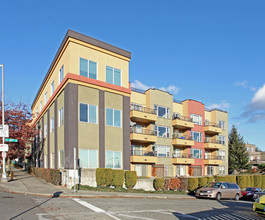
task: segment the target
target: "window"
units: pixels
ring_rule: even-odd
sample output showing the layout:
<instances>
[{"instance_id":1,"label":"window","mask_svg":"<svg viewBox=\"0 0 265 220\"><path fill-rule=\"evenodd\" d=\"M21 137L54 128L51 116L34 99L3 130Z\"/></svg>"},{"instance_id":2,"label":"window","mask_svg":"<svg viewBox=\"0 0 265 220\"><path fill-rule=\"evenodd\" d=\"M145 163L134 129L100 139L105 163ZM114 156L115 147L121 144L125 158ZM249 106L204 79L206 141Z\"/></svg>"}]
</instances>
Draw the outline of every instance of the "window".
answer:
<instances>
[{"instance_id":1,"label":"window","mask_svg":"<svg viewBox=\"0 0 265 220\"><path fill-rule=\"evenodd\" d=\"M157 114L158 117L169 118L170 118L170 109L166 107L163 107L155 105L155 110Z\"/></svg>"},{"instance_id":2,"label":"window","mask_svg":"<svg viewBox=\"0 0 265 220\"><path fill-rule=\"evenodd\" d=\"M170 146L155 145L154 147L154 151L158 152L157 153L157 156L160 157L169 157L170 155Z\"/></svg>"},{"instance_id":3,"label":"window","mask_svg":"<svg viewBox=\"0 0 265 220\"><path fill-rule=\"evenodd\" d=\"M79 152L79 164L81 168L98 168L98 150L92 150L84 149L80 149Z\"/></svg>"},{"instance_id":4,"label":"window","mask_svg":"<svg viewBox=\"0 0 265 220\"><path fill-rule=\"evenodd\" d=\"M50 97L51 96L52 96L54 92L54 80L51 84L51 89L50 87L51 93Z\"/></svg>"},{"instance_id":5,"label":"window","mask_svg":"<svg viewBox=\"0 0 265 220\"><path fill-rule=\"evenodd\" d=\"M219 127L223 129L223 130L227 130L225 128L225 121L219 121Z\"/></svg>"},{"instance_id":6,"label":"window","mask_svg":"<svg viewBox=\"0 0 265 220\"><path fill-rule=\"evenodd\" d=\"M55 160L55 154L53 153L51 153L50 162L50 167L53 168L54 168Z\"/></svg>"},{"instance_id":7,"label":"window","mask_svg":"<svg viewBox=\"0 0 265 220\"><path fill-rule=\"evenodd\" d=\"M64 65L62 65L61 69L59 71L59 84L63 81L64 75Z\"/></svg>"},{"instance_id":8,"label":"window","mask_svg":"<svg viewBox=\"0 0 265 220\"><path fill-rule=\"evenodd\" d=\"M184 165L176 165L176 175L181 176L185 176L186 174L186 166Z\"/></svg>"},{"instance_id":9,"label":"window","mask_svg":"<svg viewBox=\"0 0 265 220\"><path fill-rule=\"evenodd\" d=\"M157 132L157 136L160 137L165 137L169 138L170 136L170 129L169 127L159 126L155 125L155 131Z\"/></svg>"},{"instance_id":10,"label":"window","mask_svg":"<svg viewBox=\"0 0 265 220\"><path fill-rule=\"evenodd\" d=\"M106 108L106 125L111 126L117 127L121 127L121 110L112 109L108 108Z\"/></svg>"},{"instance_id":11,"label":"window","mask_svg":"<svg viewBox=\"0 0 265 220\"><path fill-rule=\"evenodd\" d=\"M225 136L219 136L219 140L220 144L225 145Z\"/></svg>"},{"instance_id":12,"label":"window","mask_svg":"<svg viewBox=\"0 0 265 220\"><path fill-rule=\"evenodd\" d=\"M249 149L251 149L251 153L253 153L253 151L254 151L252 147Z\"/></svg>"},{"instance_id":13,"label":"window","mask_svg":"<svg viewBox=\"0 0 265 220\"><path fill-rule=\"evenodd\" d=\"M118 151L106 151L106 168L112 168L121 169L122 167L122 161L121 157L122 153Z\"/></svg>"},{"instance_id":14,"label":"window","mask_svg":"<svg viewBox=\"0 0 265 220\"><path fill-rule=\"evenodd\" d=\"M80 58L80 75L83 76L94 79L97 79L97 63L86 59Z\"/></svg>"},{"instance_id":15,"label":"window","mask_svg":"<svg viewBox=\"0 0 265 220\"><path fill-rule=\"evenodd\" d=\"M207 175L214 175L214 166L207 166Z\"/></svg>"},{"instance_id":16,"label":"window","mask_svg":"<svg viewBox=\"0 0 265 220\"><path fill-rule=\"evenodd\" d=\"M198 142L202 142L202 133L200 132L191 131L191 136L193 140Z\"/></svg>"},{"instance_id":17,"label":"window","mask_svg":"<svg viewBox=\"0 0 265 220\"><path fill-rule=\"evenodd\" d=\"M121 86L121 70L117 69L112 67L106 66L106 82L109 83L116 85Z\"/></svg>"},{"instance_id":18,"label":"window","mask_svg":"<svg viewBox=\"0 0 265 220\"><path fill-rule=\"evenodd\" d=\"M42 110L42 100L40 103L40 113Z\"/></svg>"},{"instance_id":19,"label":"window","mask_svg":"<svg viewBox=\"0 0 265 220\"><path fill-rule=\"evenodd\" d=\"M50 127L50 132L51 134L54 130L54 118L53 116L50 120L50 124L51 122Z\"/></svg>"},{"instance_id":20,"label":"window","mask_svg":"<svg viewBox=\"0 0 265 220\"><path fill-rule=\"evenodd\" d=\"M137 176L148 176L147 165L137 164L135 166L135 170L137 174Z\"/></svg>"},{"instance_id":21,"label":"window","mask_svg":"<svg viewBox=\"0 0 265 220\"><path fill-rule=\"evenodd\" d=\"M225 174L225 167L223 166L219 166L219 174L221 175Z\"/></svg>"},{"instance_id":22,"label":"window","mask_svg":"<svg viewBox=\"0 0 265 220\"><path fill-rule=\"evenodd\" d=\"M211 159L210 158L211 153L209 151L205 151L205 157L203 158L207 159Z\"/></svg>"},{"instance_id":23,"label":"window","mask_svg":"<svg viewBox=\"0 0 265 220\"><path fill-rule=\"evenodd\" d=\"M48 93L46 91L45 96L44 104L45 106L48 100Z\"/></svg>"},{"instance_id":24,"label":"window","mask_svg":"<svg viewBox=\"0 0 265 220\"><path fill-rule=\"evenodd\" d=\"M225 151L219 151L219 156L221 160L225 160Z\"/></svg>"},{"instance_id":25,"label":"window","mask_svg":"<svg viewBox=\"0 0 265 220\"><path fill-rule=\"evenodd\" d=\"M194 114L190 114L190 117L193 122L198 125L202 125L202 116Z\"/></svg>"},{"instance_id":26,"label":"window","mask_svg":"<svg viewBox=\"0 0 265 220\"><path fill-rule=\"evenodd\" d=\"M36 116L37 118L39 114L38 111L38 107L36 110Z\"/></svg>"},{"instance_id":27,"label":"window","mask_svg":"<svg viewBox=\"0 0 265 220\"><path fill-rule=\"evenodd\" d=\"M59 168L63 168L64 166L64 150L60 150L59 153Z\"/></svg>"},{"instance_id":28,"label":"window","mask_svg":"<svg viewBox=\"0 0 265 220\"><path fill-rule=\"evenodd\" d=\"M247 151L249 152L249 147L247 147Z\"/></svg>"},{"instance_id":29,"label":"window","mask_svg":"<svg viewBox=\"0 0 265 220\"><path fill-rule=\"evenodd\" d=\"M48 132L47 125L46 123L44 126L44 137L47 137Z\"/></svg>"},{"instance_id":30,"label":"window","mask_svg":"<svg viewBox=\"0 0 265 220\"><path fill-rule=\"evenodd\" d=\"M144 155L143 148L143 146L141 145L131 145L131 155L137 155L141 156Z\"/></svg>"},{"instance_id":31,"label":"window","mask_svg":"<svg viewBox=\"0 0 265 220\"><path fill-rule=\"evenodd\" d=\"M63 107L59 110L59 115L58 113L59 116L58 125L60 128L63 124L64 116L64 111Z\"/></svg>"},{"instance_id":32,"label":"window","mask_svg":"<svg viewBox=\"0 0 265 220\"><path fill-rule=\"evenodd\" d=\"M250 161L253 161L254 160L253 156L250 156Z\"/></svg>"},{"instance_id":33,"label":"window","mask_svg":"<svg viewBox=\"0 0 265 220\"><path fill-rule=\"evenodd\" d=\"M192 148L191 151L192 157L197 159L201 159L202 157L202 150L200 149L196 149Z\"/></svg>"},{"instance_id":34,"label":"window","mask_svg":"<svg viewBox=\"0 0 265 220\"><path fill-rule=\"evenodd\" d=\"M81 122L85 122L90 123L97 124L97 106L93 105L86 104L80 103L79 108L79 119Z\"/></svg>"}]
</instances>

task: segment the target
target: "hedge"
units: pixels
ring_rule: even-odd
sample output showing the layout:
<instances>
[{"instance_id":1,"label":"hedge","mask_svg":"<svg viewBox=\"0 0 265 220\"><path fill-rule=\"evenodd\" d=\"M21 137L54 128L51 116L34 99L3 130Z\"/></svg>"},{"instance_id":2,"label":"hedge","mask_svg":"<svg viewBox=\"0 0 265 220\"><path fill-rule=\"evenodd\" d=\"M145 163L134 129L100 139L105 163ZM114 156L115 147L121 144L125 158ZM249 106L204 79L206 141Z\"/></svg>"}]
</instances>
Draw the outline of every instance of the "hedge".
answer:
<instances>
[{"instance_id":1,"label":"hedge","mask_svg":"<svg viewBox=\"0 0 265 220\"><path fill-rule=\"evenodd\" d=\"M207 177L199 177L198 180L198 187L202 187L206 185L207 183Z\"/></svg>"},{"instance_id":2,"label":"hedge","mask_svg":"<svg viewBox=\"0 0 265 220\"><path fill-rule=\"evenodd\" d=\"M96 171L96 178L97 186L102 186L107 187L111 185L112 183L113 176L112 171L112 169L108 168L97 168Z\"/></svg>"},{"instance_id":3,"label":"hedge","mask_svg":"<svg viewBox=\"0 0 265 220\"><path fill-rule=\"evenodd\" d=\"M207 183L210 183L215 181L214 177L210 176L208 177L207 178Z\"/></svg>"},{"instance_id":4,"label":"hedge","mask_svg":"<svg viewBox=\"0 0 265 220\"><path fill-rule=\"evenodd\" d=\"M215 179L216 181L229 182L236 183L236 176L231 175L229 176L216 176Z\"/></svg>"},{"instance_id":5,"label":"hedge","mask_svg":"<svg viewBox=\"0 0 265 220\"><path fill-rule=\"evenodd\" d=\"M163 190L164 186L164 178L157 178L155 179L154 180L154 184L153 182L154 186L154 187L156 191L160 191Z\"/></svg>"},{"instance_id":6,"label":"hedge","mask_svg":"<svg viewBox=\"0 0 265 220\"><path fill-rule=\"evenodd\" d=\"M114 186L116 188L121 188L123 186L124 180L124 171L122 170L112 170L113 177L112 182L112 186Z\"/></svg>"},{"instance_id":7,"label":"hedge","mask_svg":"<svg viewBox=\"0 0 265 220\"><path fill-rule=\"evenodd\" d=\"M198 188L198 178L189 178L188 181L188 188L190 192L191 192Z\"/></svg>"},{"instance_id":8,"label":"hedge","mask_svg":"<svg viewBox=\"0 0 265 220\"><path fill-rule=\"evenodd\" d=\"M51 169L45 168L31 167L30 170L31 175L33 175L39 178L51 183L55 185L60 185L61 183L61 177L60 170L58 169Z\"/></svg>"},{"instance_id":9,"label":"hedge","mask_svg":"<svg viewBox=\"0 0 265 220\"><path fill-rule=\"evenodd\" d=\"M107 187L111 186L113 178L113 174L112 171L113 173L112 169L108 168L105 168L105 180L106 182L105 183Z\"/></svg>"},{"instance_id":10,"label":"hedge","mask_svg":"<svg viewBox=\"0 0 265 220\"><path fill-rule=\"evenodd\" d=\"M261 175L253 175L254 183L254 187L256 187L261 188L262 184L262 179Z\"/></svg>"},{"instance_id":11,"label":"hedge","mask_svg":"<svg viewBox=\"0 0 265 220\"><path fill-rule=\"evenodd\" d=\"M137 175L136 171L125 171L125 184L126 188L132 189L136 184L137 180Z\"/></svg>"},{"instance_id":12,"label":"hedge","mask_svg":"<svg viewBox=\"0 0 265 220\"><path fill-rule=\"evenodd\" d=\"M265 189L265 175L263 175L261 176L262 182L261 188L264 189Z\"/></svg>"},{"instance_id":13,"label":"hedge","mask_svg":"<svg viewBox=\"0 0 265 220\"><path fill-rule=\"evenodd\" d=\"M247 187L247 176L245 175L239 175L241 176L237 176L237 183L241 189Z\"/></svg>"}]
</instances>

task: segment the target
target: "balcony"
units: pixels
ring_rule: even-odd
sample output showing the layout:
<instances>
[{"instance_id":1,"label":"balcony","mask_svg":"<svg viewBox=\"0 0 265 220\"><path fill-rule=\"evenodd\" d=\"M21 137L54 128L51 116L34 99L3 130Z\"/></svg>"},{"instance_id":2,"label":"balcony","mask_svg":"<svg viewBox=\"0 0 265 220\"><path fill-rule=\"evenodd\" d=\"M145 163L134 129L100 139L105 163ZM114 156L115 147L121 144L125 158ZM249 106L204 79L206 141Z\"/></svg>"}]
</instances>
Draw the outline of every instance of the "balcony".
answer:
<instances>
[{"instance_id":1,"label":"balcony","mask_svg":"<svg viewBox=\"0 0 265 220\"><path fill-rule=\"evenodd\" d=\"M210 138L206 137L204 143L204 148L207 149L213 149L211 150L221 149L223 145L222 145L220 140L218 140L215 138Z\"/></svg>"},{"instance_id":2,"label":"balcony","mask_svg":"<svg viewBox=\"0 0 265 220\"><path fill-rule=\"evenodd\" d=\"M173 115L172 121L172 125L174 128L183 129L190 129L194 127L194 123L192 121L189 117L183 116L179 114L178 114L174 116Z\"/></svg>"},{"instance_id":3,"label":"balcony","mask_svg":"<svg viewBox=\"0 0 265 220\"><path fill-rule=\"evenodd\" d=\"M187 135L183 135L180 133L174 133L172 137L172 145L185 147L189 147L194 145L194 141L193 141L191 136Z\"/></svg>"},{"instance_id":4,"label":"balcony","mask_svg":"<svg viewBox=\"0 0 265 220\"><path fill-rule=\"evenodd\" d=\"M157 153L154 151L138 150L133 150L135 149L131 150L130 162L133 163L142 163L153 164L157 163Z\"/></svg>"},{"instance_id":5,"label":"balcony","mask_svg":"<svg viewBox=\"0 0 265 220\"><path fill-rule=\"evenodd\" d=\"M222 129L218 124L211 122L206 121L204 127L204 132L207 134L214 135L218 134L222 132Z\"/></svg>"},{"instance_id":6,"label":"balcony","mask_svg":"<svg viewBox=\"0 0 265 220\"><path fill-rule=\"evenodd\" d=\"M132 121L138 122L141 123L149 123L153 122L157 120L157 115L155 110L153 109L148 108L140 106L135 105L131 105L130 117Z\"/></svg>"},{"instance_id":7,"label":"balcony","mask_svg":"<svg viewBox=\"0 0 265 220\"><path fill-rule=\"evenodd\" d=\"M152 130L146 129L138 129L134 127L132 129L131 127L130 140L132 141L142 143L152 143L157 142L157 132Z\"/></svg>"},{"instance_id":8,"label":"balcony","mask_svg":"<svg viewBox=\"0 0 265 220\"><path fill-rule=\"evenodd\" d=\"M204 160L204 164L207 165L221 165L222 163L222 157L220 156L205 156Z\"/></svg>"},{"instance_id":9,"label":"balcony","mask_svg":"<svg viewBox=\"0 0 265 220\"><path fill-rule=\"evenodd\" d=\"M194 159L192 158L192 154L185 154L177 153L173 153L172 156L172 163L175 164L192 164L194 163Z\"/></svg>"}]
</instances>

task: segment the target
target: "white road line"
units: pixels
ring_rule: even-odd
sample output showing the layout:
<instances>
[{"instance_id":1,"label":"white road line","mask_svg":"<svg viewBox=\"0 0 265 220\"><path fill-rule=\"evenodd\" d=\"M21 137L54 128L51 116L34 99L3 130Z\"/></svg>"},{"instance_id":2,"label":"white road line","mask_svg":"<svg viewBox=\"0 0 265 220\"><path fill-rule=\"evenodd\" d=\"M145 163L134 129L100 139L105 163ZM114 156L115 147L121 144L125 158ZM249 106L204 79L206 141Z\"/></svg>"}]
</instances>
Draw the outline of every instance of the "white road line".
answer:
<instances>
[{"instance_id":1,"label":"white road line","mask_svg":"<svg viewBox=\"0 0 265 220\"><path fill-rule=\"evenodd\" d=\"M132 218L138 219L149 220L156 220L154 218L150 218L142 217L135 216L123 214L119 214L119 216L127 217Z\"/></svg>"}]
</instances>

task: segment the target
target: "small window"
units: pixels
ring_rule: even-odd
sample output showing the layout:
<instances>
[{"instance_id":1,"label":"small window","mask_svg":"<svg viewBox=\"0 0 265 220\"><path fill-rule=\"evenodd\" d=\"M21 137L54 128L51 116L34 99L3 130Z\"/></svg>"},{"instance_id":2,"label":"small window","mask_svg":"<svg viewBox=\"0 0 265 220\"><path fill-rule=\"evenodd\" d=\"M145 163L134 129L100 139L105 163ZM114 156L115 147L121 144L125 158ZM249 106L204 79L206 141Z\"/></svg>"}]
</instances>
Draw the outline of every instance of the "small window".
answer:
<instances>
[{"instance_id":1,"label":"small window","mask_svg":"<svg viewBox=\"0 0 265 220\"><path fill-rule=\"evenodd\" d=\"M50 88L51 92L51 97L53 95L54 91L54 80L51 84L51 90Z\"/></svg>"},{"instance_id":2,"label":"small window","mask_svg":"<svg viewBox=\"0 0 265 220\"><path fill-rule=\"evenodd\" d=\"M160 137L164 137L169 138L170 136L170 128L168 127L163 126L159 126L155 125L155 131L157 132L157 136Z\"/></svg>"},{"instance_id":3,"label":"small window","mask_svg":"<svg viewBox=\"0 0 265 220\"><path fill-rule=\"evenodd\" d=\"M219 139L220 144L225 145L225 136L221 136L220 134Z\"/></svg>"},{"instance_id":4,"label":"small window","mask_svg":"<svg viewBox=\"0 0 265 220\"><path fill-rule=\"evenodd\" d=\"M202 125L202 116L201 115L191 114L190 113L190 117L193 122L198 125Z\"/></svg>"},{"instance_id":5,"label":"small window","mask_svg":"<svg viewBox=\"0 0 265 220\"><path fill-rule=\"evenodd\" d=\"M58 125L60 128L63 124L64 118L64 111L63 106L59 111L59 116Z\"/></svg>"},{"instance_id":6,"label":"small window","mask_svg":"<svg viewBox=\"0 0 265 220\"><path fill-rule=\"evenodd\" d=\"M80 59L80 75L86 77L94 79L97 79L97 64L96 62L81 58Z\"/></svg>"},{"instance_id":7,"label":"small window","mask_svg":"<svg viewBox=\"0 0 265 220\"><path fill-rule=\"evenodd\" d=\"M40 103L40 111L42 111L42 106L43 108L42 104L42 100Z\"/></svg>"},{"instance_id":8,"label":"small window","mask_svg":"<svg viewBox=\"0 0 265 220\"><path fill-rule=\"evenodd\" d=\"M46 91L45 96L44 104L45 106L48 100L48 93Z\"/></svg>"},{"instance_id":9,"label":"small window","mask_svg":"<svg viewBox=\"0 0 265 220\"><path fill-rule=\"evenodd\" d=\"M108 168L121 169L122 167L122 152L116 151L106 151L106 168Z\"/></svg>"},{"instance_id":10,"label":"small window","mask_svg":"<svg viewBox=\"0 0 265 220\"><path fill-rule=\"evenodd\" d=\"M225 128L225 121L219 121L219 127L223 129L223 130L227 130Z\"/></svg>"},{"instance_id":11,"label":"small window","mask_svg":"<svg viewBox=\"0 0 265 220\"><path fill-rule=\"evenodd\" d=\"M112 109L108 108L106 108L106 125L111 126L117 127L121 127L121 110Z\"/></svg>"},{"instance_id":12,"label":"small window","mask_svg":"<svg viewBox=\"0 0 265 220\"><path fill-rule=\"evenodd\" d=\"M79 164L81 168L97 168L98 166L98 150L92 150L84 149L80 149L79 152Z\"/></svg>"},{"instance_id":13,"label":"small window","mask_svg":"<svg viewBox=\"0 0 265 220\"><path fill-rule=\"evenodd\" d=\"M54 118L53 116L50 120L51 124L50 125L50 132L51 134L54 130Z\"/></svg>"},{"instance_id":14,"label":"small window","mask_svg":"<svg viewBox=\"0 0 265 220\"><path fill-rule=\"evenodd\" d=\"M36 109L36 116L37 118L39 114L38 109L37 107Z\"/></svg>"},{"instance_id":15,"label":"small window","mask_svg":"<svg viewBox=\"0 0 265 220\"><path fill-rule=\"evenodd\" d=\"M192 157L196 159L201 159L202 157L202 150L200 149L196 149L192 148L191 151Z\"/></svg>"},{"instance_id":16,"label":"small window","mask_svg":"<svg viewBox=\"0 0 265 220\"><path fill-rule=\"evenodd\" d=\"M198 142L202 142L202 133L200 132L191 131L191 136L194 141Z\"/></svg>"},{"instance_id":17,"label":"small window","mask_svg":"<svg viewBox=\"0 0 265 220\"><path fill-rule=\"evenodd\" d=\"M168 118L169 120L170 116L170 110L169 108L155 105L155 110L157 114L158 117Z\"/></svg>"},{"instance_id":18,"label":"small window","mask_svg":"<svg viewBox=\"0 0 265 220\"><path fill-rule=\"evenodd\" d=\"M63 81L64 75L64 65L62 65L61 69L59 71L59 84Z\"/></svg>"},{"instance_id":19,"label":"small window","mask_svg":"<svg viewBox=\"0 0 265 220\"><path fill-rule=\"evenodd\" d=\"M106 82L112 84L116 85L121 86L121 70L108 66L106 66Z\"/></svg>"},{"instance_id":20,"label":"small window","mask_svg":"<svg viewBox=\"0 0 265 220\"><path fill-rule=\"evenodd\" d=\"M86 104L80 103L79 108L79 115L80 119L79 119L81 122L85 122L90 123L97 124L97 106L93 105Z\"/></svg>"}]
</instances>

